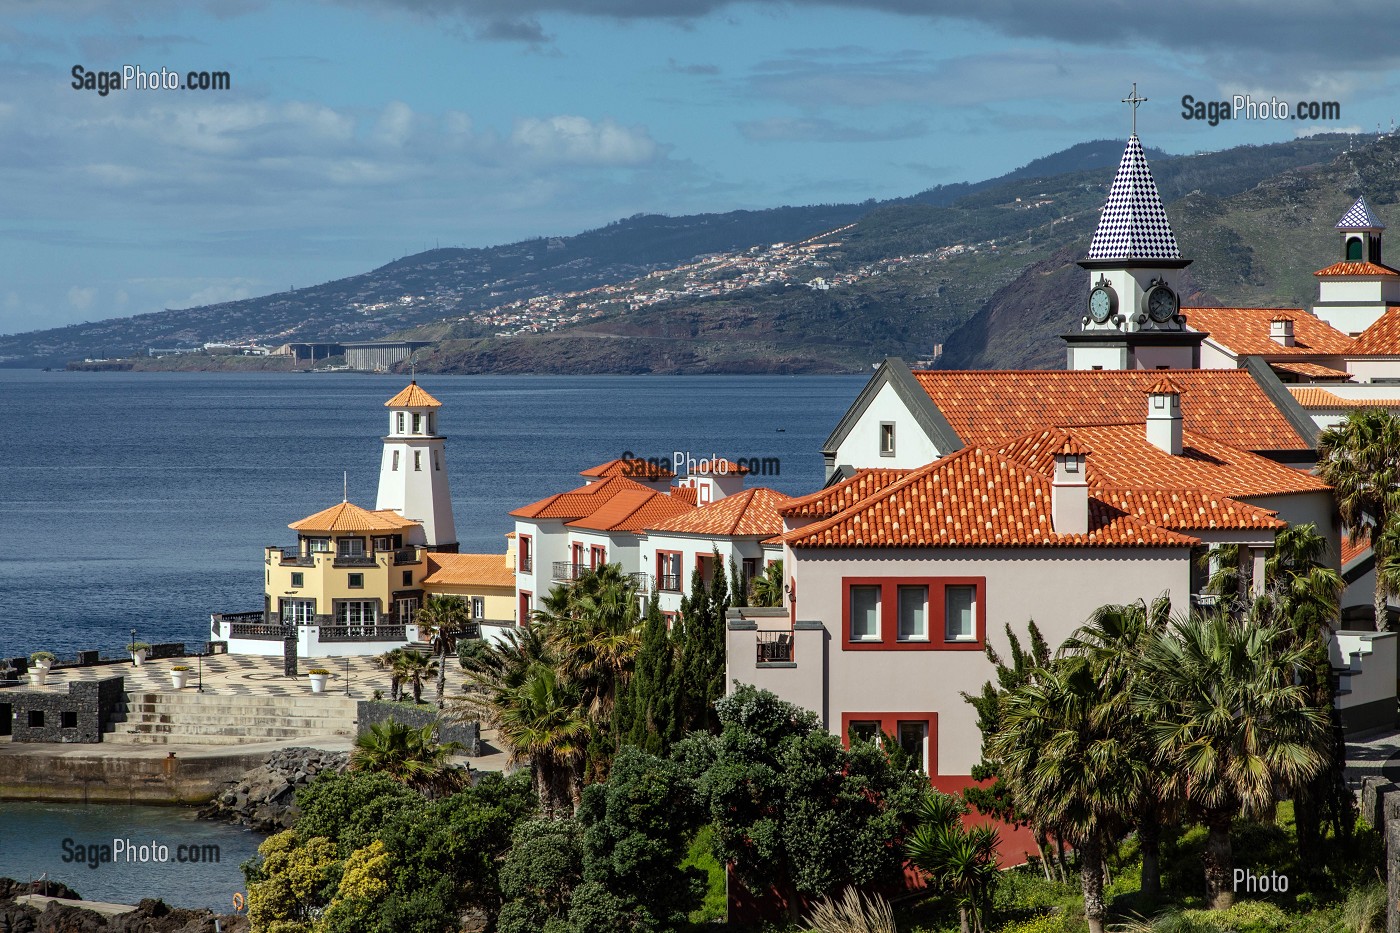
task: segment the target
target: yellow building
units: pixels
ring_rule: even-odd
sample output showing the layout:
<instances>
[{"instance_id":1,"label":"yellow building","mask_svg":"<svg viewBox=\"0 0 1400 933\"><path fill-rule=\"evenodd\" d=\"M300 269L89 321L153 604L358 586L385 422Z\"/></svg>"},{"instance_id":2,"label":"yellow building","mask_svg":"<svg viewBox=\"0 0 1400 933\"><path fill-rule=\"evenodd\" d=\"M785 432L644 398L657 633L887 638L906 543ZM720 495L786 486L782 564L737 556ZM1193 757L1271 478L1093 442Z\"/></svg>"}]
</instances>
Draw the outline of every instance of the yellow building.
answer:
<instances>
[{"instance_id":1,"label":"yellow building","mask_svg":"<svg viewBox=\"0 0 1400 933\"><path fill-rule=\"evenodd\" d=\"M507 536L507 550L505 554L465 554L433 553L427 554L428 574L423 583L427 595L458 595L465 602L478 629L486 628L485 636L489 637L516 624L515 573L515 536L513 532Z\"/></svg>"}]
</instances>

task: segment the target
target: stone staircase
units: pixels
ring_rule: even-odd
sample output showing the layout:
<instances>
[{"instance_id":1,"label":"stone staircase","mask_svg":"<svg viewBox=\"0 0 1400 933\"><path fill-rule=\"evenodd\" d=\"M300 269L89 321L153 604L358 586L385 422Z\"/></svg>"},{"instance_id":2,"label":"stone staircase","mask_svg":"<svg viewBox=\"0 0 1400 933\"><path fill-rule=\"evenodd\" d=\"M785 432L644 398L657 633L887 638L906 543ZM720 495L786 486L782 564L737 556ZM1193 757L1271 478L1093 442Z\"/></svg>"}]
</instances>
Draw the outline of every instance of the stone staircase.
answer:
<instances>
[{"instance_id":1,"label":"stone staircase","mask_svg":"<svg viewBox=\"0 0 1400 933\"><path fill-rule=\"evenodd\" d=\"M354 737L357 701L348 697L331 695L272 696L204 694L185 692L128 692L106 726L103 743L138 744L235 745L339 736Z\"/></svg>"}]
</instances>

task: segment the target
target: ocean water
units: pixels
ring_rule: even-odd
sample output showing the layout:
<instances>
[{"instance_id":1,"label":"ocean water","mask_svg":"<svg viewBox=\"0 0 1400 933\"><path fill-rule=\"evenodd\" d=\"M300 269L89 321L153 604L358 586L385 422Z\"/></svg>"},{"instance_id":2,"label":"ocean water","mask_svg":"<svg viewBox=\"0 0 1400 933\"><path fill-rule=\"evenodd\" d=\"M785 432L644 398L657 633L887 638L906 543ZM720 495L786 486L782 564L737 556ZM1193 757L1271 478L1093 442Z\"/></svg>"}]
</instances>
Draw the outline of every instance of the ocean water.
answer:
<instances>
[{"instance_id":1,"label":"ocean water","mask_svg":"<svg viewBox=\"0 0 1400 933\"><path fill-rule=\"evenodd\" d=\"M86 900L134 904L144 897L159 897L173 906L232 912L232 894L245 890L239 865L253 856L264 836L235 826L195 819L194 811L185 808L138 806L97 806L24 802L0 802L0 832L8 842L0 842L0 876L26 882L45 878L66 884ZM104 860L103 846L113 853Z\"/></svg>"},{"instance_id":2,"label":"ocean water","mask_svg":"<svg viewBox=\"0 0 1400 933\"><path fill-rule=\"evenodd\" d=\"M49 649L66 658L85 648L117 654L135 628L141 641L204 641L210 612L260 609L263 546L295 541L286 524L340 501L343 478L351 501L373 508L382 438L388 423L383 403L403 386L403 377L350 374L198 374L66 373L0 369L0 537L0 658ZM779 458L780 473L750 480L792 494L813 491L823 482L822 443L863 386L866 377L426 376L420 382L443 402L438 429L445 435L456 525L462 551L503 552L511 509L579 483L577 471L626 453L659 459L679 450L702 456Z\"/></svg>"}]
</instances>

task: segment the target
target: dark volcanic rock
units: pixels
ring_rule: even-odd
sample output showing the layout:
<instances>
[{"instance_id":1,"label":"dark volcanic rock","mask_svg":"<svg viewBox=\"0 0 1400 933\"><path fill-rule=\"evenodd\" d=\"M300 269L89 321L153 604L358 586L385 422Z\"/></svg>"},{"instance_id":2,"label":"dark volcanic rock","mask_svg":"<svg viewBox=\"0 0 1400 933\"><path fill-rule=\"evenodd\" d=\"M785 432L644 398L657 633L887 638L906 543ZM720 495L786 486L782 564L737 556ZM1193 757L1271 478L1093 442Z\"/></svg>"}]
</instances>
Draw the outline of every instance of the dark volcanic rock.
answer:
<instances>
[{"instance_id":1,"label":"dark volcanic rock","mask_svg":"<svg viewBox=\"0 0 1400 933\"><path fill-rule=\"evenodd\" d=\"M212 802L199 812L200 818L230 821L259 831L272 833L292 827L299 813L295 801L295 790L310 783L322 773L344 771L348 765L348 753L306 748L289 748L278 751L267 759L263 765L249 771L216 793Z\"/></svg>"},{"instance_id":2,"label":"dark volcanic rock","mask_svg":"<svg viewBox=\"0 0 1400 933\"><path fill-rule=\"evenodd\" d=\"M77 893L59 883L47 882L42 892L36 891L33 884L0 877L0 931L7 933L214 933L216 918L223 933L248 933L249 924L246 916L218 915L207 909L193 910L171 907L160 900L142 899L135 911L116 917L108 917L76 906L48 903L43 910L16 903L15 897L38 892L67 899L80 899Z\"/></svg>"}]
</instances>

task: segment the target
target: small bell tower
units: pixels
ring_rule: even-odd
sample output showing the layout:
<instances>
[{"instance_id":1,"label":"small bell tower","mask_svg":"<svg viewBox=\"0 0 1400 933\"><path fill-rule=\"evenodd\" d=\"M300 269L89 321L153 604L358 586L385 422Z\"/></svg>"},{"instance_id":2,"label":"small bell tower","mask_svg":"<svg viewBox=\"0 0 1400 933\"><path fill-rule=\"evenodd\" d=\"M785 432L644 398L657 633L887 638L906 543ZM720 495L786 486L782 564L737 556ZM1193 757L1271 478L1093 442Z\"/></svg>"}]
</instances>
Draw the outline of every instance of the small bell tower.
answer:
<instances>
[{"instance_id":1,"label":"small bell tower","mask_svg":"<svg viewBox=\"0 0 1400 933\"><path fill-rule=\"evenodd\" d=\"M376 505L378 510L391 509L408 519L421 522L429 550L456 552L458 548L445 457L445 438L437 433L437 413L442 404L415 381L384 404L389 410L389 432L383 439L383 452Z\"/></svg>"}]
</instances>

